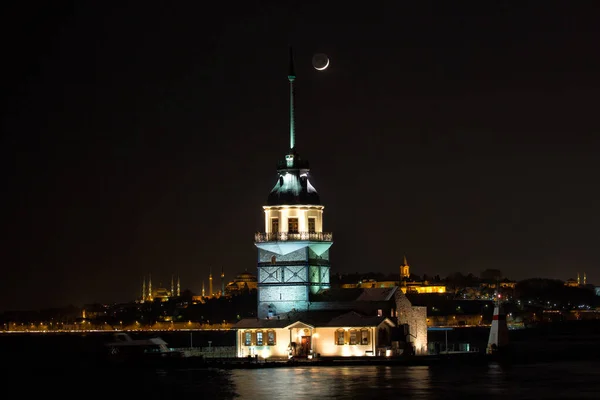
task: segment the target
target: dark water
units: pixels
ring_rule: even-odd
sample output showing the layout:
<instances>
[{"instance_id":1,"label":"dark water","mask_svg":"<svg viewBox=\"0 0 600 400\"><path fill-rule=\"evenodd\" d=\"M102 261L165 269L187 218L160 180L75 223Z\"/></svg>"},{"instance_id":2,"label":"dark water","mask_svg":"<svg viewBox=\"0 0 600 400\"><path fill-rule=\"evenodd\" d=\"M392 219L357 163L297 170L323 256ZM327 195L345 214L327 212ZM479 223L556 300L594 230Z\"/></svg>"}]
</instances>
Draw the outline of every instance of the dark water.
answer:
<instances>
[{"instance_id":1,"label":"dark water","mask_svg":"<svg viewBox=\"0 0 600 400\"><path fill-rule=\"evenodd\" d=\"M131 396L146 399L334 399L385 399L389 398L440 399L600 399L600 354L597 335L577 334L578 342L562 334L544 337L540 336L516 343L525 351L518 364L500 365L495 363L472 365L466 364L415 367L401 366L349 366L297 367L227 370L213 368L177 370L122 368L99 368L95 362L97 351L108 338L104 335L0 335L0 388L6 393L16 391L26 398L47 397L53 393L88 398L123 398ZM205 337L200 335L193 340L199 344L207 340L221 341L218 336ZM189 338L188 334L168 339L186 344ZM229 344L230 337L223 337L223 344ZM535 359L526 361L530 354Z\"/></svg>"},{"instance_id":2,"label":"dark water","mask_svg":"<svg viewBox=\"0 0 600 400\"><path fill-rule=\"evenodd\" d=\"M30 396L42 395L57 390L77 393L95 398L99 395L120 398L131 396L147 399L180 399L185 398L222 399L378 399L396 398L429 399L600 399L600 369L596 362L565 362L519 365L505 368L493 363L487 366L433 367L379 366L323 367L300 367L226 370L214 369L166 370L140 370L79 368L77 364L61 365L60 360L53 360L46 364L11 370L3 374L7 382L29 382L18 385Z\"/></svg>"}]
</instances>

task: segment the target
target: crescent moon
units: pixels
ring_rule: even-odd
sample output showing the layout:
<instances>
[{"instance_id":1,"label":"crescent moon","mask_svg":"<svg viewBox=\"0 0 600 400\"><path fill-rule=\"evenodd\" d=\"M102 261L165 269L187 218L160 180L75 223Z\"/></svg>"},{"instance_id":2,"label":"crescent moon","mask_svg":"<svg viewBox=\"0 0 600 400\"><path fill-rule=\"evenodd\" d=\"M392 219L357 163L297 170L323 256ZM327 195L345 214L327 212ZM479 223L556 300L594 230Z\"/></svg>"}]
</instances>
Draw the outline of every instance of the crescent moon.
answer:
<instances>
[{"instance_id":1,"label":"crescent moon","mask_svg":"<svg viewBox=\"0 0 600 400\"><path fill-rule=\"evenodd\" d=\"M326 62L325 66L321 67L322 68L315 67L315 69L320 70L324 70L328 67L329 63L329 58L327 58L327 64Z\"/></svg>"}]
</instances>

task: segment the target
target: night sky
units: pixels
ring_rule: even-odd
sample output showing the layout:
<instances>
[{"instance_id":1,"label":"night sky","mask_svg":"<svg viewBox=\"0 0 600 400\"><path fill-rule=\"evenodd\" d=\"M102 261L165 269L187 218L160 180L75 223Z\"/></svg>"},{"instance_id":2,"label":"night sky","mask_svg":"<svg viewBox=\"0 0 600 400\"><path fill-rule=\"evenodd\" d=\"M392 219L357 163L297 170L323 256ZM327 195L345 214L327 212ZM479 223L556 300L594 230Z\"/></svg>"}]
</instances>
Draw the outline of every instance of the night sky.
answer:
<instances>
[{"instance_id":1,"label":"night sky","mask_svg":"<svg viewBox=\"0 0 600 400\"><path fill-rule=\"evenodd\" d=\"M119 2L112 8L101 2L53 2L6 5L2 13L2 194L0 310L42 308L84 303L130 301L140 294L142 276L152 273L154 285L170 286L171 273L180 275L183 288L199 293L212 265L216 285L222 267L228 280L247 269L256 274L255 232L264 230L263 206L276 180L276 164L289 151L287 48L292 43L296 61L297 151L311 163L311 179L325 206L325 231L333 232L332 273L362 272L396 273L405 253L414 273L447 276L456 271L476 274L493 267L515 280L539 276L565 280L587 271L588 282L599 283L599 151L600 27L594 2L483 2L419 3L410 7L404 2L367 3L266 1L262 2ZM326 53L332 62L326 71L315 71L310 64L313 53Z\"/></svg>"}]
</instances>

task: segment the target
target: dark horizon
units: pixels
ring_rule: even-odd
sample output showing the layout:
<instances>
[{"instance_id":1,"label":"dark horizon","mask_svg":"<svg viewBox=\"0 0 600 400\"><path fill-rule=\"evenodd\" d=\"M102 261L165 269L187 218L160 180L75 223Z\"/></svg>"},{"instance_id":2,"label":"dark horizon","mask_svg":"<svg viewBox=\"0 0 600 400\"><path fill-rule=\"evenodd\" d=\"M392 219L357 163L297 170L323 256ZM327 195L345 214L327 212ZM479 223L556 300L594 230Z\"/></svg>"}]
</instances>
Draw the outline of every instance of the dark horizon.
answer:
<instances>
[{"instance_id":1,"label":"dark horizon","mask_svg":"<svg viewBox=\"0 0 600 400\"><path fill-rule=\"evenodd\" d=\"M396 273L405 254L413 273L446 276L456 271L478 275L485 269L499 269L512 280L539 277L567 280L585 272L589 283L600 283L597 257L598 159L600 123L594 112L600 86L599 29L593 10L582 3L521 4L511 7L501 1L475 5L399 4L353 8L342 2L314 3L218 4L174 7L124 2L117 7L65 2L33 6L15 5L5 11L4 35L5 63L2 149L4 166L3 273L0 285L0 310L25 310L71 304L130 301L140 294L142 277L151 273L154 282L169 286L172 273L180 276L182 287L199 293L211 267L217 283L222 266L228 281L245 270L256 273L255 232L264 230L263 206L276 178L276 165L288 151L288 45L294 45L296 68L296 141L299 154L311 164L311 179L324 205L324 231L333 232L332 274L360 272ZM324 72L312 69L311 57L316 53L327 53L332 63Z\"/></svg>"}]
</instances>

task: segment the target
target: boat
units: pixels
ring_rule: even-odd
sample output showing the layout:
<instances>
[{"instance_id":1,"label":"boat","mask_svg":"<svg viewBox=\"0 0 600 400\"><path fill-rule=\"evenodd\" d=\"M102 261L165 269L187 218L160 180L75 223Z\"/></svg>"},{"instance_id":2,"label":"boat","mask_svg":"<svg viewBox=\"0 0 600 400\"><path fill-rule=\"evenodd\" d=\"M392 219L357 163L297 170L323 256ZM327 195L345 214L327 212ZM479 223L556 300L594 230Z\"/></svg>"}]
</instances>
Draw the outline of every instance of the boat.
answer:
<instances>
[{"instance_id":1,"label":"boat","mask_svg":"<svg viewBox=\"0 0 600 400\"><path fill-rule=\"evenodd\" d=\"M153 361L176 358L177 359L184 357L184 353L178 350L173 349L169 347L166 341L159 337L155 337L142 339L133 339L128 333L120 332L114 335L112 341L105 343L107 351L107 360L111 362L122 363L153 363Z\"/></svg>"}]
</instances>

